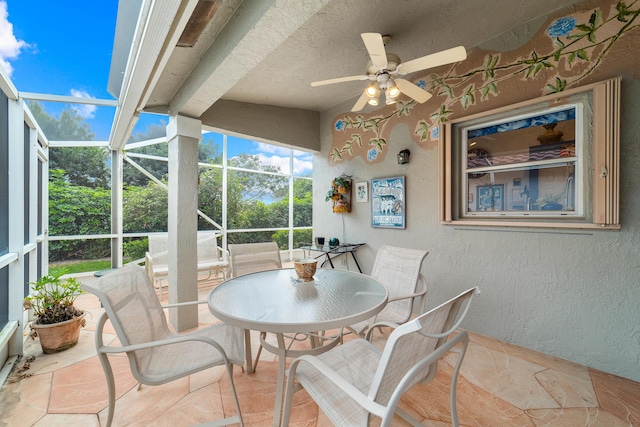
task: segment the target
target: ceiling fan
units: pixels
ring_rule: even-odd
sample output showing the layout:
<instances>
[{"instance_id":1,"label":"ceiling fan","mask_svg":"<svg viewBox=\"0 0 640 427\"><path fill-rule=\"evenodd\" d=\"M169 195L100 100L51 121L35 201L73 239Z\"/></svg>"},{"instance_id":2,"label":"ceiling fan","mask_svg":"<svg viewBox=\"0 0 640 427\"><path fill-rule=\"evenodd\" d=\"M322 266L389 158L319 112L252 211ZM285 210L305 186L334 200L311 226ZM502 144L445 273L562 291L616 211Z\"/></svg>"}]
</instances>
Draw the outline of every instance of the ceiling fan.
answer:
<instances>
[{"instance_id":1,"label":"ceiling fan","mask_svg":"<svg viewBox=\"0 0 640 427\"><path fill-rule=\"evenodd\" d=\"M396 54L386 52L385 46L391 37L375 33L362 33L361 36L371 59L367 64L365 74L318 81L310 83L312 87L358 80L371 80L372 82L364 91L353 107L352 112L360 111L366 104L379 105L379 97L381 93L385 93L385 103L389 105L394 103L401 92L420 103L426 102L433 95L411 82L401 77L414 72L455 62L466 59L466 51L463 45L401 63L400 59Z\"/></svg>"}]
</instances>

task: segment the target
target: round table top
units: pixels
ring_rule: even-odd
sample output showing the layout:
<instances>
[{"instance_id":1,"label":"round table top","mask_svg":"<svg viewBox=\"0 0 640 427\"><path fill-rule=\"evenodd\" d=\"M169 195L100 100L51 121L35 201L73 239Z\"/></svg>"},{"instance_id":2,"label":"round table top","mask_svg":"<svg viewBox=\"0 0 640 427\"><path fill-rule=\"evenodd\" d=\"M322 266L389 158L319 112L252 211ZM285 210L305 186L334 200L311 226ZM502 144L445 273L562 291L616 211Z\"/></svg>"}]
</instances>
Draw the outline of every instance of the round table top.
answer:
<instances>
[{"instance_id":1,"label":"round table top","mask_svg":"<svg viewBox=\"0 0 640 427\"><path fill-rule=\"evenodd\" d=\"M369 319L381 311L387 303L388 293L384 285L372 277L362 274L343 270L317 269L313 282L298 282L294 269L282 269L254 273L227 280L212 290L208 299L210 311L219 319L229 324L253 330L280 333L309 332L339 328Z\"/></svg>"}]
</instances>

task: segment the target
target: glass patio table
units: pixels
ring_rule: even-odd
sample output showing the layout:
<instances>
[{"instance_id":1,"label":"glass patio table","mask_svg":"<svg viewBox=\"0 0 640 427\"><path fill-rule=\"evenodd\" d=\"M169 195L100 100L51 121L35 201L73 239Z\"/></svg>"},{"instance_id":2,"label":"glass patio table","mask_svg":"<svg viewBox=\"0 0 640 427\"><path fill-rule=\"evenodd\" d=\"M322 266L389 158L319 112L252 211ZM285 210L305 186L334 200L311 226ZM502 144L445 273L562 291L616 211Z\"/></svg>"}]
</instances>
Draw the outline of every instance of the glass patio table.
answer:
<instances>
[{"instance_id":1,"label":"glass patio table","mask_svg":"<svg viewBox=\"0 0 640 427\"><path fill-rule=\"evenodd\" d=\"M276 333L278 346L273 346L261 338L262 347L278 356L278 370L273 425L278 426L280 422L286 364L286 357L296 357L303 354L319 354L337 345L341 335L331 337L319 336L318 331L337 329L372 318L385 307L388 297L387 288L377 280L363 274L342 270L318 269L312 282L300 282L292 268L254 273L227 280L212 290L208 298L209 308L213 315L228 324L248 330ZM284 334L311 333L312 345L307 349L288 349L284 341ZM250 343L246 342L247 370L251 372L251 356Z\"/></svg>"}]
</instances>

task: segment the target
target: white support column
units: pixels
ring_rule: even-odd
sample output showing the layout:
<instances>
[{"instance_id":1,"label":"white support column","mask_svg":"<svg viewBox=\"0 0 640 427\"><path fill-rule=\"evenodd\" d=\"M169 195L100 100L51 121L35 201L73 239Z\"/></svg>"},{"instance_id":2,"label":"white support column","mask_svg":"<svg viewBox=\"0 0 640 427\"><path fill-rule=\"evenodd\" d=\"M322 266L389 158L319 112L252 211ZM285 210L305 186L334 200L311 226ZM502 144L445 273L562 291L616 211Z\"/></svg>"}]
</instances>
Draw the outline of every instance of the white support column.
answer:
<instances>
[{"instance_id":1,"label":"white support column","mask_svg":"<svg viewBox=\"0 0 640 427\"><path fill-rule=\"evenodd\" d=\"M24 202L25 192L23 175L24 171L24 124L23 101L9 99L8 105L9 160L8 164L10 184L9 191L9 205L11 211L9 215L9 253L17 253L18 261L9 265L9 320L22 320L18 329L9 341L9 355L17 355L23 352L22 334L24 326L24 311L22 303L24 296L24 285L28 279L24 274L24 222L29 220L25 217Z\"/></svg>"},{"instance_id":2,"label":"white support column","mask_svg":"<svg viewBox=\"0 0 640 427\"><path fill-rule=\"evenodd\" d=\"M169 181L168 186L168 287L169 303L176 303L198 300L197 285L197 219L198 197L198 144L201 134L201 121L177 115L171 116L167 128ZM181 331L198 326L198 310L196 306L171 309L169 318L176 330Z\"/></svg>"},{"instance_id":3,"label":"white support column","mask_svg":"<svg viewBox=\"0 0 640 427\"><path fill-rule=\"evenodd\" d=\"M113 150L110 153L111 159L111 233L118 235L111 239L111 267L121 267L123 263L123 156L121 150Z\"/></svg>"}]
</instances>

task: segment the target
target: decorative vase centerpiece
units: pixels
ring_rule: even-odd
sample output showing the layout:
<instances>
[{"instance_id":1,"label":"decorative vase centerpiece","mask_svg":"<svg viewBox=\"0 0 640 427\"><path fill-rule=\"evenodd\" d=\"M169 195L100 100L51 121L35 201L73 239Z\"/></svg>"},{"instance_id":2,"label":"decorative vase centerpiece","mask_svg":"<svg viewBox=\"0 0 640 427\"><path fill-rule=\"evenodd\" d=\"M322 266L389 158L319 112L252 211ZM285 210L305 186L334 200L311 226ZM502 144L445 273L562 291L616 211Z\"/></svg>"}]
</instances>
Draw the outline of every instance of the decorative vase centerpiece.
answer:
<instances>
[{"instance_id":1,"label":"decorative vase centerpiece","mask_svg":"<svg viewBox=\"0 0 640 427\"><path fill-rule=\"evenodd\" d=\"M314 279L313 277L316 272L318 260L314 259L297 259L293 261L296 274L300 280L306 282L313 281Z\"/></svg>"},{"instance_id":2,"label":"decorative vase centerpiece","mask_svg":"<svg viewBox=\"0 0 640 427\"><path fill-rule=\"evenodd\" d=\"M350 204L352 183L351 176L343 174L342 175L332 180L331 187L326 196L326 201L332 201L334 213L346 213L350 212Z\"/></svg>"},{"instance_id":3,"label":"decorative vase centerpiece","mask_svg":"<svg viewBox=\"0 0 640 427\"><path fill-rule=\"evenodd\" d=\"M542 126L546 129L546 132L538 136L537 139L542 145L552 144L560 142L564 133L560 131L555 131L554 129L558 123L549 123Z\"/></svg>"},{"instance_id":4,"label":"decorative vase centerpiece","mask_svg":"<svg viewBox=\"0 0 640 427\"><path fill-rule=\"evenodd\" d=\"M60 352L76 345L78 341L81 327L85 325L85 313L74 306L75 299L82 293L81 284L74 278L61 279L61 275L65 274L66 269L53 270L50 274L41 277L35 282L31 282L34 288L34 293L24 298L24 308L33 310L35 318L31 325L30 337L34 339L39 337L43 352L47 354Z\"/></svg>"}]
</instances>

